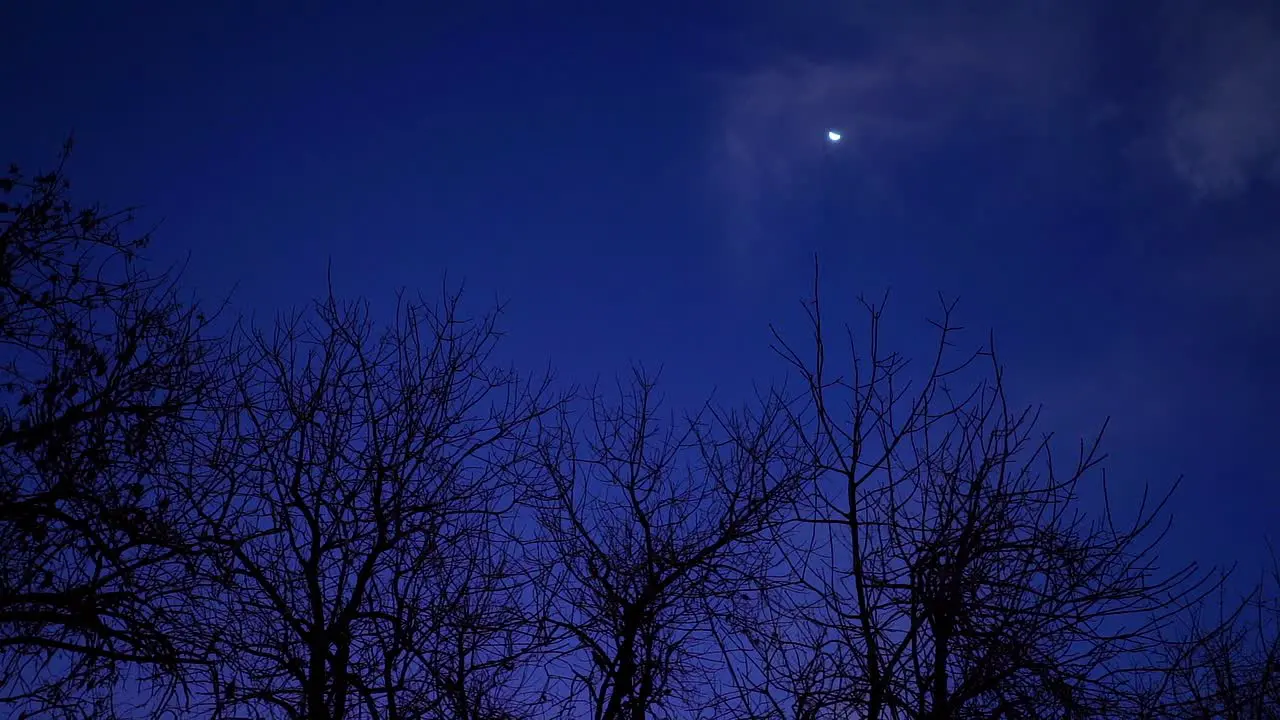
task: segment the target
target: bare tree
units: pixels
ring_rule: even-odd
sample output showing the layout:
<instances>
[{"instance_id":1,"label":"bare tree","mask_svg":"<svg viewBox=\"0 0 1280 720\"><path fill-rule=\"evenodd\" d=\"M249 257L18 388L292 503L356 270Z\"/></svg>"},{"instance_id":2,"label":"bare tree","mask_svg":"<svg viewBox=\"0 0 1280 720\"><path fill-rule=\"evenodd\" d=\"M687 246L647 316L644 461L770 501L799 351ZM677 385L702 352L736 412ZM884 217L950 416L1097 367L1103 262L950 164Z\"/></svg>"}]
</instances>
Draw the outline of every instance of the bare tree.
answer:
<instances>
[{"instance_id":1,"label":"bare tree","mask_svg":"<svg viewBox=\"0 0 1280 720\"><path fill-rule=\"evenodd\" d=\"M557 405L546 384L531 384L493 363L494 315L465 319L456 294L437 304L401 301L391 326L381 329L364 305L342 303L331 296L305 312L279 321L273 332L248 331L235 375L235 390L211 422L205 446L194 454L190 501L203 518L201 538L216 567L219 591L198 600L219 627L208 711L216 717L277 717L318 719L447 717L472 719L505 717L519 692L504 681L517 676L524 649L538 642L520 614L525 587L517 556L507 551L503 529L525 489L510 469L525 453L534 421Z\"/></svg>"},{"instance_id":2,"label":"bare tree","mask_svg":"<svg viewBox=\"0 0 1280 720\"><path fill-rule=\"evenodd\" d=\"M1280 717L1280 601L1275 593L1280 586L1280 565L1273 555L1270 575L1242 599L1235 602L1229 601L1224 587L1215 604L1204 602L1168 632L1164 641L1150 657L1133 716L1155 720L1198 720L1204 718L1222 718L1228 720L1274 720Z\"/></svg>"},{"instance_id":3,"label":"bare tree","mask_svg":"<svg viewBox=\"0 0 1280 720\"><path fill-rule=\"evenodd\" d=\"M540 515L548 564L542 587L551 598L551 623L566 634L565 654L555 666L553 714L609 720L692 716L710 712L713 693L706 688L720 668L714 658L713 629L750 595L772 565L771 535L781 514L801 486L806 465L795 460L782 406L770 395L755 412L728 413L709 408L702 414L679 422L662 419L654 381L639 371L613 404L595 394L581 423L566 413L546 444L542 464L551 488Z\"/></svg>"},{"instance_id":4,"label":"bare tree","mask_svg":"<svg viewBox=\"0 0 1280 720\"><path fill-rule=\"evenodd\" d=\"M944 302L932 361L918 370L881 342L882 305L864 304L870 323L864 342L836 350L816 300L807 306L813 346L802 352L779 336L775 347L799 379L798 397L771 390L735 412L709 403L690 418L664 414L654 379L638 371L611 399L594 392L579 406L494 361L496 313L468 319L456 293L435 302L401 299L389 325L375 322L367 306L328 297L264 330L248 327L216 340L199 308L179 298L172 276L146 274L136 257L146 239L123 236L127 214L73 209L60 168L29 180L14 168L0 183L0 645L0 709L12 716L109 717L136 703L151 714L177 696L196 717L507 720L558 717L628 720L669 717L900 719L1086 717L1275 719L1280 700L1280 607L1267 587L1212 617L1205 599L1214 586L1191 565L1161 572L1155 560L1164 497L1144 500L1125 521L1111 511L1098 435L1064 462L1036 429L1037 412L1011 403L993 347L956 355L952 304Z\"/></svg>"},{"instance_id":5,"label":"bare tree","mask_svg":"<svg viewBox=\"0 0 1280 720\"><path fill-rule=\"evenodd\" d=\"M914 373L903 356L886 350L881 339L882 307L864 303L871 324L865 342L851 345L842 371L836 372L818 301L808 306L814 349L805 356L779 336L777 349L796 371L809 403L792 416L817 466L819 479L797 509L797 530L787 537L794 582L728 655L751 672L738 673L738 714L747 717L977 718L1096 717L1125 707L1126 674L1134 661L1158 646L1160 629L1180 610L1199 598L1204 586L1192 566L1160 574L1153 549L1164 529L1156 524L1162 503L1144 503L1126 523L1114 516L1106 499L1098 440L1082 443L1075 458L1064 466L1053 455L1049 436L1036 436L1036 412L1011 408L993 349L955 356L951 302L943 304L936 352L929 365ZM1092 516L1083 512L1079 494L1086 483L1103 506Z\"/></svg>"},{"instance_id":6,"label":"bare tree","mask_svg":"<svg viewBox=\"0 0 1280 720\"><path fill-rule=\"evenodd\" d=\"M171 277L147 274L137 256L148 239L123 234L130 213L72 207L63 168L70 150L69 142L55 171L29 178L13 167L0 182L0 460L0 650L0 707L20 717L30 713L112 713L111 691L122 675L172 681L184 662L199 660L177 629L186 625L170 601L187 593L196 579L180 516L172 510L163 470L194 409L213 383L213 345L201 338L208 323L196 307L179 299Z\"/></svg>"}]
</instances>

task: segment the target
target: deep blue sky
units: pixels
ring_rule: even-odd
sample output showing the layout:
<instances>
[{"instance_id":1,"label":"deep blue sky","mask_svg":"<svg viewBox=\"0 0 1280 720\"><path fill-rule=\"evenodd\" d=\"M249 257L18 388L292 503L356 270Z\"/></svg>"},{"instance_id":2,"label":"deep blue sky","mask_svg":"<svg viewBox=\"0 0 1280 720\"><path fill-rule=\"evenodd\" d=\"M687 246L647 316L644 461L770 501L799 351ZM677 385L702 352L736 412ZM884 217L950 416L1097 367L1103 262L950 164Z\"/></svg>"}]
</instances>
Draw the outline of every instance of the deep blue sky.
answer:
<instances>
[{"instance_id":1,"label":"deep blue sky","mask_svg":"<svg viewBox=\"0 0 1280 720\"><path fill-rule=\"evenodd\" d=\"M974 343L994 327L1020 398L1044 403L1052 428L1077 435L1113 415L1111 481L1128 489L1185 475L1171 556L1254 563L1280 511L1274 420L1280 384L1280 15L1274 2L795 3L769 2L497 2L266 3L9 2L0 12L0 160L46 164L70 130L78 140L72 173L80 199L143 206L144 222L162 222L152 253L164 263L190 256L187 281L211 298L234 290L235 306L268 314L322 292L330 260L338 289L386 304L397 287L436 289L446 271L484 300L496 293L510 301L508 350L523 364L553 363L565 378L580 381L625 370L631 361L663 366L673 401L692 401L713 387L730 400L780 369L768 350L768 322L796 330L813 252L821 253L828 312L855 320L852 298L893 288L891 331L911 349L925 338L924 318L938 290L957 296ZM823 142L832 126L846 137L837 148Z\"/></svg>"}]
</instances>

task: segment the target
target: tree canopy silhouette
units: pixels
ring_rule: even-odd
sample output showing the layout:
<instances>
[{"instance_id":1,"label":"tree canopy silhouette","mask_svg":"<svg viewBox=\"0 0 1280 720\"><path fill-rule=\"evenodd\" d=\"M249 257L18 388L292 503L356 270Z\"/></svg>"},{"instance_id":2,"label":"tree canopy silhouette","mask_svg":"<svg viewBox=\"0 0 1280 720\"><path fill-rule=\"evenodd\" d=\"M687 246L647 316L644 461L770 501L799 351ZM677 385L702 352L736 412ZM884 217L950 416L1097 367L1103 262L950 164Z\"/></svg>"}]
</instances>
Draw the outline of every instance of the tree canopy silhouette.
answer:
<instances>
[{"instance_id":1,"label":"tree canopy silhouette","mask_svg":"<svg viewBox=\"0 0 1280 720\"><path fill-rule=\"evenodd\" d=\"M0 443L0 643L0 695L5 703L71 709L94 705L118 681L125 666L156 679L175 678L184 663L198 659L198 648L186 647L175 629L187 624L172 602L197 584L195 556L180 515L174 512L167 473L188 421L217 381L214 344L203 336L208 322L197 307L182 300L172 276L148 273L137 257L149 238L125 234L130 213L72 206L63 166L71 147L69 143L55 170L29 177L13 166L0 182Z\"/></svg>"},{"instance_id":2,"label":"tree canopy silhouette","mask_svg":"<svg viewBox=\"0 0 1280 720\"><path fill-rule=\"evenodd\" d=\"M342 303L331 295L302 313L281 318L270 331L248 329L230 372L229 391L209 424L202 455L194 457L187 482L215 591L196 602L214 623L212 644L219 661L212 670L212 714L317 718L471 716L500 707L506 696L501 668L531 642L520 607L520 575L502 541L508 513L524 500L524 487L509 469L532 450L537 420L559 404L545 379L531 384L493 362L494 316L464 317L457 296L446 296L439 305L405 299L388 327L374 322L363 303Z\"/></svg>"},{"instance_id":3,"label":"tree canopy silhouette","mask_svg":"<svg viewBox=\"0 0 1280 720\"><path fill-rule=\"evenodd\" d=\"M886 347L883 304L862 303L869 324L837 344L814 290L803 344L778 334L774 346L790 376L746 402L667 408L656 376L636 369L610 392L572 389L498 361L499 310L472 315L457 291L429 297L404 293L386 318L334 292L264 325L246 319L218 334L171 274L150 272L138 255L148 237L126 235L129 214L73 206L61 161L53 172L29 177L14 167L0 182L0 680L0 710L14 717L143 717L469 720L685 718L940 720L944 718L1276 718L1280 700L1280 571L1245 598L1231 598L1219 576L1156 561L1166 524L1161 493L1131 509L1107 501L1100 434L1064 457L1053 437L1036 429L1037 413L1012 401L991 340L963 353L952 302L941 305L936 349L923 367Z\"/></svg>"}]
</instances>

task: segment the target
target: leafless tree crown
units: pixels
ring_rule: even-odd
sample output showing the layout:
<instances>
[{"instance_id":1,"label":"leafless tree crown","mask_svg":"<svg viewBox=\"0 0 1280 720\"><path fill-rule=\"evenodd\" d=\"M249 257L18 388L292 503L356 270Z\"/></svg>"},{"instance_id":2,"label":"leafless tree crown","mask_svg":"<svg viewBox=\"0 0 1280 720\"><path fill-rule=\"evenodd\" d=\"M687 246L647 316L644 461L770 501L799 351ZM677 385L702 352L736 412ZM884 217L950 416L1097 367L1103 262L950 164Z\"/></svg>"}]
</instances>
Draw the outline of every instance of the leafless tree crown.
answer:
<instances>
[{"instance_id":1,"label":"leafless tree crown","mask_svg":"<svg viewBox=\"0 0 1280 720\"><path fill-rule=\"evenodd\" d=\"M459 292L401 297L390 314L329 294L268 324L244 320L219 333L169 274L149 274L137 256L146 239L125 235L127 214L73 207L61 168L32 178L13 168L0 182L0 714L16 717L172 717L313 720L494 720L687 718L936 720L959 718L1217 718L1275 720L1280 702L1280 570L1245 598L1232 598L1221 576L1157 562L1167 492L1112 511L1098 435L1069 450L1037 428L1037 411L1015 401L990 339L966 354L953 303L940 303L935 344L921 366L888 346L883 303L862 302L865 327L832 329L814 292L804 339L774 334L788 380L736 406L709 399L690 413L665 405L658 376L637 369L608 389L569 390L499 361L497 311L472 315Z\"/></svg>"}]
</instances>

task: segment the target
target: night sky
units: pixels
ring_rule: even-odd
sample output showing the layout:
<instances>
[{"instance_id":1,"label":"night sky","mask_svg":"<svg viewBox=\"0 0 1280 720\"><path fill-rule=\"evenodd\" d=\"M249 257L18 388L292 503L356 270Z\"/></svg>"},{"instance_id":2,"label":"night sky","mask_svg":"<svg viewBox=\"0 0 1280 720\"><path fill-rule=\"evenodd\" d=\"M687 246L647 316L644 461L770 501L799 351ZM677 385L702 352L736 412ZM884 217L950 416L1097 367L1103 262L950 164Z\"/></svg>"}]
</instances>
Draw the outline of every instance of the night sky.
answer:
<instances>
[{"instance_id":1,"label":"night sky","mask_svg":"<svg viewBox=\"0 0 1280 720\"><path fill-rule=\"evenodd\" d=\"M1109 479L1121 494L1186 478L1173 506L1176 528L1166 555L1241 566L1252 578L1280 514L1274 419L1280 388L1280 2L1182 2L450 2L419 3L9 2L0 11L0 160L47 167L70 132L78 142L70 171L77 200L142 206L141 225L159 225L151 254L160 264L187 262L186 285L262 318L323 293L330 264L337 291L389 306L398 287L436 292L443 278L466 284L474 302L508 299L506 353L527 368L551 364L567 383L612 376L639 362L658 367L673 405L696 402L712 390L730 402L783 370L769 349L769 323L799 334L816 252L829 314L857 321L855 297L891 289L889 332L908 351L923 351L938 291L957 297L974 345L994 328L1017 398L1045 405L1046 428L1074 438L1111 417ZM828 128L844 133L838 146L826 142Z\"/></svg>"}]
</instances>

